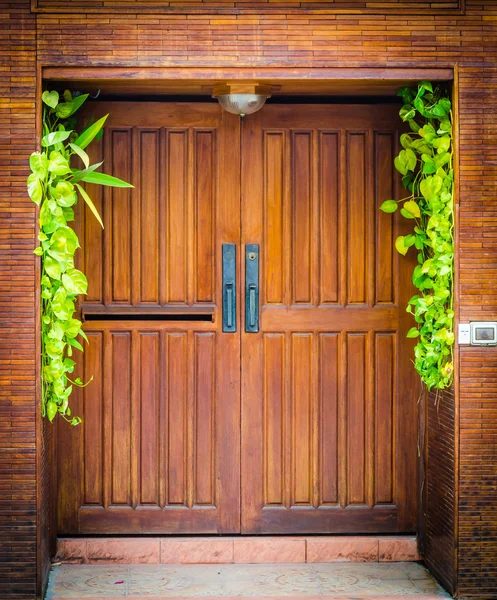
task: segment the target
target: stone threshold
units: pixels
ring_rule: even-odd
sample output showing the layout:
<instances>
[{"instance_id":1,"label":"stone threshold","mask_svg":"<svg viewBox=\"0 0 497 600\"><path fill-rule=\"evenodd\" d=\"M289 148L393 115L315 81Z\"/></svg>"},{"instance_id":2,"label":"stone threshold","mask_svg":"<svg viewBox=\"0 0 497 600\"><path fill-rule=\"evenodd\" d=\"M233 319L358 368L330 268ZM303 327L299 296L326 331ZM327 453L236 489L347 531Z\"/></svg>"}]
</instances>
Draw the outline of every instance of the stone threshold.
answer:
<instances>
[{"instance_id":1,"label":"stone threshold","mask_svg":"<svg viewBox=\"0 0 497 600\"><path fill-rule=\"evenodd\" d=\"M146 538L142 537L72 538L59 538L57 542L57 554L54 562L63 563L96 564L249 564L272 563L318 563L341 562L402 562L423 560L418 551L416 536L329 536L323 537L288 536L274 537L258 536L252 537L242 536L238 537L188 537Z\"/></svg>"}]
</instances>

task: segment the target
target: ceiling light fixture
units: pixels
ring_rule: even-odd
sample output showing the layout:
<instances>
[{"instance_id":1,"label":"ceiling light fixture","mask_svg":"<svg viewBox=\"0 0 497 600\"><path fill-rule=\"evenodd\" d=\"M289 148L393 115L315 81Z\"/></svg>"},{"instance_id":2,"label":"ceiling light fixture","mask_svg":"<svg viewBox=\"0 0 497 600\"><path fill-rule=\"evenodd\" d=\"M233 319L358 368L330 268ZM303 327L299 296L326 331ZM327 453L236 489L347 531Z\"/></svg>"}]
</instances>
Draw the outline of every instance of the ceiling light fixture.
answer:
<instances>
[{"instance_id":1,"label":"ceiling light fixture","mask_svg":"<svg viewBox=\"0 0 497 600\"><path fill-rule=\"evenodd\" d=\"M217 99L222 108L228 112L243 117L254 113L261 109L270 95L270 87L252 83L227 83L227 84L216 86L213 91L213 97Z\"/></svg>"}]
</instances>

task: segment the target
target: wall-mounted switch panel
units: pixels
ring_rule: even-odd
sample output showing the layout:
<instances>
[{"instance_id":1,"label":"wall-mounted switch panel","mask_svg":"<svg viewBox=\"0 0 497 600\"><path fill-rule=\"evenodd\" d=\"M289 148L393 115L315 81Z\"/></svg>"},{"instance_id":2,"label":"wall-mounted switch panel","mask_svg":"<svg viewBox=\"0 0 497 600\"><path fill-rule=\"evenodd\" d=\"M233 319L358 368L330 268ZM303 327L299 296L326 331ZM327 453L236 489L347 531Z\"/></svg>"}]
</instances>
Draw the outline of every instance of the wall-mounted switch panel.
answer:
<instances>
[{"instance_id":1,"label":"wall-mounted switch panel","mask_svg":"<svg viewBox=\"0 0 497 600\"><path fill-rule=\"evenodd\" d=\"M461 344L470 344L471 340L470 333L470 325L469 323L461 324L461 322L458 326L458 343Z\"/></svg>"}]
</instances>

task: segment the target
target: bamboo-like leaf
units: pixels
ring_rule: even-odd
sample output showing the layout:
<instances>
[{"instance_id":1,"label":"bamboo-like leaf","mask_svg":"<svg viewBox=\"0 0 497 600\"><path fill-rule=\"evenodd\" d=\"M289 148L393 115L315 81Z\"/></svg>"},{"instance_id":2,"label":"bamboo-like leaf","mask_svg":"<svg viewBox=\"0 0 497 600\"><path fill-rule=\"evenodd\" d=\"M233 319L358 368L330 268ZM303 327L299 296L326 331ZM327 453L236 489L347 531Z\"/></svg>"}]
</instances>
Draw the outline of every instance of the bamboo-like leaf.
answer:
<instances>
[{"instance_id":1,"label":"bamboo-like leaf","mask_svg":"<svg viewBox=\"0 0 497 600\"><path fill-rule=\"evenodd\" d=\"M80 157L83 162L86 168L90 167L89 166L89 158L87 153L82 149L74 143L70 143L69 145L74 152L76 154Z\"/></svg>"},{"instance_id":2,"label":"bamboo-like leaf","mask_svg":"<svg viewBox=\"0 0 497 600\"><path fill-rule=\"evenodd\" d=\"M88 127L73 143L82 149L85 149L88 145L95 137L102 128L106 120L109 115L106 115Z\"/></svg>"},{"instance_id":3,"label":"bamboo-like leaf","mask_svg":"<svg viewBox=\"0 0 497 600\"><path fill-rule=\"evenodd\" d=\"M74 170L72 171L73 175L70 182L75 183L82 180L82 179L85 175L94 171L100 167L103 163L103 161L99 162L89 166L87 169L81 170Z\"/></svg>"},{"instance_id":4,"label":"bamboo-like leaf","mask_svg":"<svg viewBox=\"0 0 497 600\"><path fill-rule=\"evenodd\" d=\"M75 185L78 189L85 202L88 206L97 220L100 224L103 230L104 225L100 215L93 202L83 187L76 183Z\"/></svg>"},{"instance_id":5,"label":"bamboo-like leaf","mask_svg":"<svg viewBox=\"0 0 497 600\"><path fill-rule=\"evenodd\" d=\"M81 178L81 180L87 183L91 183L95 184L108 186L112 187L127 188L133 188L134 186L118 178L102 173L93 172L88 174Z\"/></svg>"}]
</instances>

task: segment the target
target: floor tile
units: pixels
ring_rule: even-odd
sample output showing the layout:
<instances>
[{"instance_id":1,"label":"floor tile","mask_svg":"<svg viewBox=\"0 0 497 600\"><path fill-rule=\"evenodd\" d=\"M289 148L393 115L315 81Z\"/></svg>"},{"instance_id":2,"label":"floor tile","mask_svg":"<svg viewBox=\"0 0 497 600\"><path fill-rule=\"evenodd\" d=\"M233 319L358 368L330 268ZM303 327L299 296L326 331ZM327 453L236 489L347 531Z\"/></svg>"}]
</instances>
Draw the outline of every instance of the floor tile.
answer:
<instances>
[{"instance_id":1,"label":"floor tile","mask_svg":"<svg viewBox=\"0 0 497 600\"><path fill-rule=\"evenodd\" d=\"M55 597L60 598L79 598L103 596L108 598L125 597L127 592L128 567L109 567L97 565L65 565L52 570L47 598Z\"/></svg>"},{"instance_id":2,"label":"floor tile","mask_svg":"<svg viewBox=\"0 0 497 600\"><path fill-rule=\"evenodd\" d=\"M407 562L405 563L399 563L404 571L406 572L411 579L428 579L432 580L434 579L426 567L419 563L415 563Z\"/></svg>"},{"instance_id":3,"label":"floor tile","mask_svg":"<svg viewBox=\"0 0 497 600\"><path fill-rule=\"evenodd\" d=\"M128 598L132 600L187 600L197 597L203 600L236 600L242 598L256 598L260 600L372 600L438 600L451 597L442 590L423 566L415 563L334 563L292 564L156 565L62 565L53 568L46 600L103 600L107 598Z\"/></svg>"},{"instance_id":4,"label":"floor tile","mask_svg":"<svg viewBox=\"0 0 497 600\"><path fill-rule=\"evenodd\" d=\"M181 596L187 597L198 596L213 596L224 595L223 581L220 568L211 566L175 565L167 565L151 568L137 567L130 570L129 585L129 595L156 596L167 598Z\"/></svg>"},{"instance_id":5,"label":"floor tile","mask_svg":"<svg viewBox=\"0 0 497 600\"><path fill-rule=\"evenodd\" d=\"M286 565L241 565L226 566L222 569L225 580L226 591L227 595L248 596L277 596L298 595L313 596L321 594L317 576L307 565L286 564Z\"/></svg>"},{"instance_id":6,"label":"floor tile","mask_svg":"<svg viewBox=\"0 0 497 600\"><path fill-rule=\"evenodd\" d=\"M332 565L325 563L317 563L312 565L313 572L326 574L345 573L352 575L359 578L368 577L392 580L409 579L408 575L400 563L387 563L379 565L378 563L333 563Z\"/></svg>"}]
</instances>

